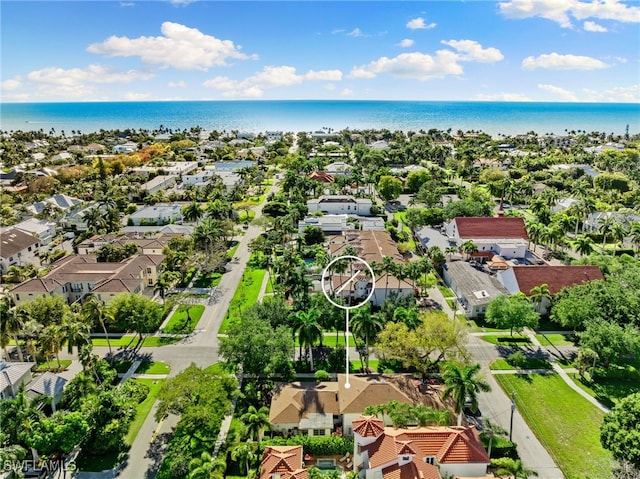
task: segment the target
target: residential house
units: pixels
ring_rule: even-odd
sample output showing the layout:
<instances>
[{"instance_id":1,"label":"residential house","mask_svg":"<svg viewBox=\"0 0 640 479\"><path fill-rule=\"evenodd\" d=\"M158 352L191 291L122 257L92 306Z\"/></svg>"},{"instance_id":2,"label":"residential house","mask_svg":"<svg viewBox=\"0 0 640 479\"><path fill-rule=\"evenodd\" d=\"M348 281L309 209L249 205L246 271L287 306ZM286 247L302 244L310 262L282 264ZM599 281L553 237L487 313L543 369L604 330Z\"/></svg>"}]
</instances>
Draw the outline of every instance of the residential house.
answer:
<instances>
[{"instance_id":1,"label":"residential house","mask_svg":"<svg viewBox=\"0 0 640 479\"><path fill-rule=\"evenodd\" d=\"M557 200L551 208L551 212L555 214L566 210L574 206L583 203L577 199L568 197L569 198L564 198Z\"/></svg>"},{"instance_id":2,"label":"residential house","mask_svg":"<svg viewBox=\"0 0 640 479\"><path fill-rule=\"evenodd\" d=\"M329 436L339 428L347 436L353 435L352 422L363 413L368 406L396 401L415 405L432 398L423 396L415 385L413 379L407 375L349 375L350 388L345 388L347 375L338 374L337 381L316 383L300 382L278 384L272 397L269 418L272 430L286 434L300 434L312 436ZM385 414L386 423L391 424L391 419Z\"/></svg>"},{"instance_id":3,"label":"residential house","mask_svg":"<svg viewBox=\"0 0 640 479\"><path fill-rule=\"evenodd\" d=\"M177 175L159 175L145 183L141 185L141 191L143 191L150 195L152 195L156 193L167 189L175 184L178 177Z\"/></svg>"},{"instance_id":4,"label":"residential house","mask_svg":"<svg viewBox=\"0 0 640 479\"><path fill-rule=\"evenodd\" d=\"M133 213L129 217L128 222L134 225L149 225L153 224L160 225L164 225L170 223L181 223L183 220L182 209L180 205L176 204L166 205L168 204L159 204L144 208Z\"/></svg>"},{"instance_id":5,"label":"residential house","mask_svg":"<svg viewBox=\"0 0 640 479\"><path fill-rule=\"evenodd\" d=\"M388 150L389 148L389 143L384 140L378 140L368 145L370 149L383 150Z\"/></svg>"},{"instance_id":6,"label":"residential house","mask_svg":"<svg viewBox=\"0 0 640 479\"><path fill-rule=\"evenodd\" d=\"M410 428L400 428L384 427L382 421L374 416L362 416L353 421L354 443L354 470L360 470L360 477L364 479L437 479L457 477L472 478L486 477L490 459L481 442L480 437L475 427L460 426L448 427L438 426Z\"/></svg>"},{"instance_id":7,"label":"residential house","mask_svg":"<svg viewBox=\"0 0 640 479\"><path fill-rule=\"evenodd\" d=\"M273 143L278 141L282 138L283 134L283 131L265 131L264 135L268 143Z\"/></svg>"},{"instance_id":8,"label":"residential house","mask_svg":"<svg viewBox=\"0 0 640 479\"><path fill-rule=\"evenodd\" d=\"M61 152L51 157L52 162L53 161L61 161L68 162L73 159L73 157L70 153L66 152Z\"/></svg>"},{"instance_id":9,"label":"residential house","mask_svg":"<svg viewBox=\"0 0 640 479\"><path fill-rule=\"evenodd\" d=\"M105 207L103 206L97 206L97 202L92 202L85 207L81 209L77 209L69 211L60 221L60 224L64 227L76 231L86 231L88 227L85 216L89 211L95 208L99 208L102 212Z\"/></svg>"},{"instance_id":10,"label":"residential house","mask_svg":"<svg viewBox=\"0 0 640 479\"><path fill-rule=\"evenodd\" d=\"M476 245L479 253L484 253L489 257L495 254L507 259L514 258L525 258L529 244L529 240L524 221L522 217L456 217L445 226L445 230L450 242L459 248L465 241L471 241Z\"/></svg>"},{"instance_id":11,"label":"residential house","mask_svg":"<svg viewBox=\"0 0 640 479\"><path fill-rule=\"evenodd\" d=\"M569 170L574 168L582 170L588 177L594 178L600 174L599 172L590 166L585 164L555 164L557 165L552 165L548 168L553 171L564 171Z\"/></svg>"},{"instance_id":12,"label":"residential house","mask_svg":"<svg viewBox=\"0 0 640 479\"><path fill-rule=\"evenodd\" d=\"M316 171L309 173L307 176L310 180L322 183L332 183L335 181L334 176L325 171Z\"/></svg>"},{"instance_id":13,"label":"residential house","mask_svg":"<svg viewBox=\"0 0 640 479\"><path fill-rule=\"evenodd\" d=\"M138 248L138 253L145 255L160 255L165 246L174 238L184 234L180 232L152 232L148 236L134 231L121 234L105 234L95 235L83 241L77 245L77 250L80 255L96 254L99 249L104 245L109 244L122 247L128 244L136 244Z\"/></svg>"},{"instance_id":14,"label":"residential house","mask_svg":"<svg viewBox=\"0 0 640 479\"><path fill-rule=\"evenodd\" d=\"M325 166L324 171L334 177L339 176L349 176L353 170L353 167L349 164L345 162L341 161L337 161L332 163Z\"/></svg>"},{"instance_id":15,"label":"residential house","mask_svg":"<svg viewBox=\"0 0 640 479\"><path fill-rule=\"evenodd\" d=\"M464 307L466 315L470 318L474 318L485 314L489 302L499 296L508 294L508 290L499 282L495 278L463 261L447 262L443 267L443 279L456 295L458 302Z\"/></svg>"},{"instance_id":16,"label":"residential house","mask_svg":"<svg viewBox=\"0 0 640 479\"><path fill-rule=\"evenodd\" d=\"M34 236L19 229L11 228L0 233L0 274L5 274L9 268L14 265L19 266L24 266L27 264L33 264L38 268L40 265L38 254L40 244L40 240Z\"/></svg>"},{"instance_id":17,"label":"residential house","mask_svg":"<svg viewBox=\"0 0 640 479\"><path fill-rule=\"evenodd\" d=\"M38 202L37 202L32 205L27 206L26 209L34 214L38 214L42 212L47 204L52 205L62 211L66 211L71 210L82 204L82 200L63 194L57 194Z\"/></svg>"},{"instance_id":18,"label":"residential house","mask_svg":"<svg viewBox=\"0 0 640 479\"><path fill-rule=\"evenodd\" d=\"M156 233L179 234L188 236L193 234L194 226L174 224L170 224L162 226L155 225L149 226L126 226L120 229L123 233L137 233L141 234Z\"/></svg>"},{"instance_id":19,"label":"residential house","mask_svg":"<svg viewBox=\"0 0 640 479\"><path fill-rule=\"evenodd\" d=\"M497 274L497 280L512 294L520 292L530 297L533 288L546 284L552 297L565 288L591 281L604 279L601 271L598 266L580 265L552 266L548 265L536 266L521 266L517 265ZM539 308L541 313L546 313L550 305L549 298L543 298Z\"/></svg>"},{"instance_id":20,"label":"residential house","mask_svg":"<svg viewBox=\"0 0 640 479\"><path fill-rule=\"evenodd\" d=\"M216 175L215 171L211 170L204 170L199 172L188 175L182 175L182 182L183 186L190 185L194 185L199 186L203 185Z\"/></svg>"},{"instance_id":21,"label":"residential house","mask_svg":"<svg viewBox=\"0 0 640 479\"><path fill-rule=\"evenodd\" d=\"M158 276L158 268L163 258L163 255L136 255L117 263L97 262L96 255L80 255L74 254L63 258L55 262L52 266L52 270L44 276L27 280L8 292L17 305L41 296L62 296L69 304L81 300L89 294L95 294L98 298L108 304L116 296L123 293L143 293L154 285Z\"/></svg>"},{"instance_id":22,"label":"residential house","mask_svg":"<svg viewBox=\"0 0 640 479\"><path fill-rule=\"evenodd\" d=\"M33 362L12 362L0 361L0 399L10 399L15 398L21 387L31 382L32 378L32 368L37 364Z\"/></svg>"},{"instance_id":23,"label":"residential house","mask_svg":"<svg viewBox=\"0 0 640 479\"><path fill-rule=\"evenodd\" d=\"M309 213L320 211L326 214L352 214L364 216L371 216L371 208L373 204L370 198L356 198L346 195L323 195L316 199L312 199L307 201Z\"/></svg>"},{"instance_id":24,"label":"residential house","mask_svg":"<svg viewBox=\"0 0 640 479\"><path fill-rule=\"evenodd\" d=\"M131 153L137 151L138 147L136 143L132 142L126 142L126 143L115 145L113 148L114 153L125 154Z\"/></svg>"},{"instance_id":25,"label":"residential house","mask_svg":"<svg viewBox=\"0 0 640 479\"><path fill-rule=\"evenodd\" d=\"M308 216L298 222L298 233L303 234L305 229L310 226L317 227L321 229L326 235L337 235L342 234L349 229L354 229L353 223L348 223L349 215L323 215L321 216Z\"/></svg>"},{"instance_id":26,"label":"residential house","mask_svg":"<svg viewBox=\"0 0 640 479\"><path fill-rule=\"evenodd\" d=\"M39 220L34 218L30 218L13 226L18 229L35 237L39 240L41 246L46 246L53 240L56 235L56 224L46 220Z\"/></svg>"},{"instance_id":27,"label":"residential house","mask_svg":"<svg viewBox=\"0 0 640 479\"><path fill-rule=\"evenodd\" d=\"M631 223L640 222L640 215L629 212L597 212L589 214L583 225L583 231L588 232L596 232L601 228L602 223L610 219L615 222L627 226L631 224Z\"/></svg>"},{"instance_id":28,"label":"residential house","mask_svg":"<svg viewBox=\"0 0 640 479\"><path fill-rule=\"evenodd\" d=\"M266 446L264 450L260 467L260 479L307 479L307 469L304 468L303 461L303 450L302 446Z\"/></svg>"},{"instance_id":29,"label":"residential house","mask_svg":"<svg viewBox=\"0 0 640 479\"><path fill-rule=\"evenodd\" d=\"M62 399L63 391L68 381L61 376L50 372L45 372L40 375L29 384L25 388L26 393L29 398L33 399L40 396L44 396L50 398L50 405L54 413L56 410L56 406Z\"/></svg>"},{"instance_id":30,"label":"residential house","mask_svg":"<svg viewBox=\"0 0 640 479\"><path fill-rule=\"evenodd\" d=\"M369 265L373 263L382 264L385 257L391 257L397 263L404 263L403 258L398 251L396 242L392 239L389 232L372 230L364 231L346 231L343 235L331 237L329 244L330 254L334 258L348 254L349 247L353 248L357 256L366 261ZM406 280L397 278L391 274L384 272L375 277L375 288L370 299L373 306L381 306L391 293L401 296L414 295L414 286ZM341 291L342 297L365 298L370 294L372 286L371 280L363 270L363 275L355 281L351 281L348 275L333 274L330 279L333 291Z\"/></svg>"}]
</instances>

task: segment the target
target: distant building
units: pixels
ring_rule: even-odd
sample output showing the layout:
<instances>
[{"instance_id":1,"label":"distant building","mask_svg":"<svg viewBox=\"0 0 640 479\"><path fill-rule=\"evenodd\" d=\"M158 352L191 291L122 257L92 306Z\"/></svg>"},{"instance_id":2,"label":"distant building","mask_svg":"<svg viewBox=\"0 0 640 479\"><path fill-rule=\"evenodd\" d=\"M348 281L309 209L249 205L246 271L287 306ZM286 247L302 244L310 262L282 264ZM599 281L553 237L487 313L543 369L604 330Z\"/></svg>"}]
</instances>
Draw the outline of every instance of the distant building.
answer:
<instances>
[{"instance_id":1,"label":"distant building","mask_svg":"<svg viewBox=\"0 0 640 479\"><path fill-rule=\"evenodd\" d=\"M525 257L529 243L528 236L523 218L517 217L457 217L446 225L445 229L450 242L458 246L467 241L471 241L477 246L478 252L487 254L491 253L501 256L506 259Z\"/></svg>"},{"instance_id":2,"label":"distant building","mask_svg":"<svg viewBox=\"0 0 640 479\"><path fill-rule=\"evenodd\" d=\"M164 225L170 223L182 223L183 219L182 209L180 205L177 204L165 205L160 204L146 207L131 214L129 217L133 225L149 225L153 224L158 225Z\"/></svg>"},{"instance_id":3,"label":"distant building","mask_svg":"<svg viewBox=\"0 0 640 479\"><path fill-rule=\"evenodd\" d=\"M0 361L0 399L14 399L20 389L32 381L32 368L37 364L33 362L10 362Z\"/></svg>"},{"instance_id":4,"label":"distant building","mask_svg":"<svg viewBox=\"0 0 640 479\"><path fill-rule=\"evenodd\" d=\"M24 266L27 264L33 264L38 268L40 265L38 254L40 244L40 240L34 236L19 229L11 228L0 233L0 273L5 275L11 265Z\"/></svg>"},{"instance_id":5,"label":"distant building","mask_svg":"<svg viewBox=\"0 0 640 479\"><path fill-rule=\"evenodd\" d=\"M82 204L82 200L63 194L56 194L40 202L37 202L32 205L26 207L27 210L34 214L38 214L42 212L47 204L49 204L63 211L67 211L76 208Z\"/></svg>"},{"instance_id":6,"label":"distant building","mask_svg":"<svg viewBox=\"0 0 640 479\"><path fill-rule=\"evenodd\" d=\"M373 204L371 200L367 198L354 198L353 196L333 195L324 195L316 199L308 200L307 205L310 213L320 211L326 214L354 214L364 216L371 216L371 208Z\"/></svg>"},{"instance_id":7,"label":"distant building","mask_svg":"<svg viewBox=\"0 0 640 479\"><path fill-rule=\"evenodd\" d=\"M573 198L563 198L556 201L555 203L551 208L551 213L558 213L567 210L573 206L581 204L581 200Z\"/></svg>"},{"instance_id":8,"label":"distant building","mask_svg":"<svg viewBox=\"0 0 640 479\"><path fill-rule=\"evenodd\" d=\"M46 220L39 220L35 218L31 218L16 224L14 227L39 239L41 246L46 246L53 240L56 235L56 224Z\"/></svg>"},{"instance_id":9,"label":"distant building","mask_svg":"<svg viewBox=\"0 0 640 479\"><path fill-rule=\"evenodd\" d=\"M583 231L588 232L594 232L598 231L603 222L611 218L615 222L624 225L630 225L631 223L640 222L640 215L634 213L620 212L598 212L589 214L583 225Z\"/></svg>"},{"instance_id":10,"label":"distant building","mask_svg":"<svg viewBox=\"0 0 640 479\"><path fill-rule=\"evenodd\" d=\"M150 195L154 194L157 192L165 190L175 184L178 177L177 175L158 175L149 181L141 185L141 190L145 192Z\"/></svg>"}]
</instances>

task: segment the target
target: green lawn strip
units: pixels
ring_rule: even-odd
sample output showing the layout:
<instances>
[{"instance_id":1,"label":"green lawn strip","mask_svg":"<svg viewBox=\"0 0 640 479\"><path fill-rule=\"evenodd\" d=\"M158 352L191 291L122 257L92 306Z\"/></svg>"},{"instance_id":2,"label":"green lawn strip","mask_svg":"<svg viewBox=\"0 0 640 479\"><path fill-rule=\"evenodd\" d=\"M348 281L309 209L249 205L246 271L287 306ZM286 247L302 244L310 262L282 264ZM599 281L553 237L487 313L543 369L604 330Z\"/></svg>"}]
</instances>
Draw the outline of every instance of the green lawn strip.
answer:
<instances>
[{"instance_id":1,"label":"green lawn strip","mask_svg":"<svg viewBox=\"0 0 640 479\"><path fill-rule=\"evenodd\" d=\"M59 365L57 359L53 359L48 361L42 362L38 362L36 369L36 372L55 371L63 371L67 369L71 364L72 360L65 359L61 359Z\"/></svg>"},{"instance_id":2,"label":"green lawn strip","mask_svg":"<svg viewBox=\"0 0 640 479\"><path fill-rule=\"evenodd\" d=\"M487 335L479 336L481 339L492 344L498 345L509 346L516 346L524 344L531 344L530 339L526 336L522 336L516 334L512 337L508 334L504 335Z\"/></svg>"},{"instance_id":3,"label":"green lawn strip","mask_svg":"<svg viewBox=\"0 0 640 479\"><path fill-rule=\"evenodd\" d=\"M110 332L109 337L109 342L105 337L96 338L92 338L92 342L93 346L97 346L106 347L110 344L113 349L115 347L132 346L137 342L137 336L131 335L124 335L121 333L114 333L113 336Z\"/></svg>"},{"instance_id":4,"label":"green lawn strip","mask_svg":"<svg viewBox=\"0 0 640 479\"><path fill-rule=\"evenodd\" d=\"M132 366L133 362L128 360L117 360L112 362L112 367L119 373L126 373L129 369Z\"/></svg>"},{"instance_id":5,"label":"green lawn strip","mask_svg":"<svg viewBox=\"0 0 640 479\"><path fill-rule=\"evenodd\" d=\"M602 378L596 378L591 382L584 378L582 378L576 373L568 374L578 386L590 395L598 400L604 405L610 408L614 407L620 400L629 395L640 391L640 379L624 379Z\"/></svg>"},{"instance_id":6,"label":"green lawn strip","mask_svg":"<svg viewBox=\"0 0 640 479\"><path fill-rule=\"evenodd\" d=\"M337 340L334 332L333 334L323 335L323 346L330 347L336 347L336 342L338 346L345 346L345 341L343 333L339 335ZM349 347L356 347L355 339L351 336L349 336ZM295 342L296 347L299 347L298 337L296 335ZM319 342L315 344L319 347Z\"/></svg>"},{"instance_id":7,"label":"green lawn strip","mask_svg":"<svg viewBox=\"0 0 640 479\"><path fill-rule=\"evenodd\" d=\"M538 340L542 346L574 346L575 342L571 340L572 336L571 334L565 334L553 333L551 334L536 334L535 336Z\"/></svg>"},{"instance_id":8,"label":"green lawn strip","mask_svg":"<svg viewBox=\"0 0 640 479\"><path fill-rule=\"evenodd\" d=\"M174 343L179 341L183 338L179 337L168 337L145 336L142 346L145 347L156 347ZM134 346L138 343L138 335L125 335L125 336L121 336L114 340L110 338L110 343L112 348ZM108 341L104 338L92 338L92 342L93 346L106 347Z\"/></svg>"},{"instance_id":9,"label":"green lawn strip","mask_svg":"<svg viewBox=\"0 0 640 479\"><path fill-rule=\"evenodd\" d=\"M252 268L248 266L243 274L243 278L237 288L229 306L228 312L224 319L218 332L222 334L225 333L231 321L237 320L242 310L247 307L257 302L259 294L266 271L265 269Z\"/></svg>"},{"instance_id":10,"label":"green lawn strip","mask_svg":"<svg viewBox=\"0 0 640 479\"><path fill-rule=\"evenodd\" d=\"M455 298L456 296L451 289L441 284L437 284L436 286L443 296L445 298Z\"/></svg>"},{"instance_id":11,"label":"green lawn strip","mask_svg":"<svg viewBox=\"0 0 640 479\"><path fill-rule=\"evenodd\" d=\"M494 361L490 364L490 370L507 370L530 369L552 369L551 364L546 359L540 358L527 358L525 362L522 366L515 366L511 364L505 359L498 359Z\"/></svg>"},{"instance_id":12,"label":"green lawn strip","mask_svg":"<svg viewBox=\"0 0 640 479\"><path fill-rule=\"evenodd\" d=\"M503 374L494 376L506 393L516 392L515 400L518 410L567 478L603 477L603 471L610 471L611 455L600 445L599 430L604 413L573 390L557 374L541 375L536 374L530 375Z\"/></svg>"},{"instance_id":13,"label":"green lawn strip","mask_svg":"<svg viewBox=\"0 0 640 479\"><path fill-rule=\"evenodd\" d=\"M354 374L356 372L362 372L363 370L363 366L358 359L357 361L356 361L352 361L350 362L354 364L353 370ZM377 360L369 360L369 368L374 371L378 371L378 365L379 361Z\"/></svg>"},{"instance_id":14,"label":"green lawn strip","mask_svg":"<svg viewBox=\"0 0 640 479\"><path fill-rule=\"evenodd\" d=\"M157 347L172 344L177 342L183 339L182 337L168 337L150 336L146 336L142 345L144 347Z\"/></svg>"},{"instance_id":15,"label":"green lawn strip","mask_svg":"<svg viewBox=\"0 0 640 479\"><path fill-rule=\"evenodd\" d=\"M189 307L189 315L191 319L187 324L187 309L185 305L180 305L170 319L163 332L177 334L187 334L192 332L200 319L205 309L205 305L197 304Z\"/></svg>"},{"instance_id":16,"label":"green lawn strip","mask_svg":"<svg viewBox=\"0 0 640 479\"><path fill-rule=\"evenodd\" d=\"M408 235L408 242L410 245L412 251L415 251L417 247L411 231L409 227L405 223L406 216L406 212L394 212L394 218L400 223L402 223L402 231Z\"/></svg>"},{"instance_id":17,"label":"green lawn strip","mask_svg":"<svg viewBox=\"0 0 640 479\"><path fill-rule=\"evenodd\" d=\"M138 404L136 408L136 415L129 427L128 433L125 439L125 443L129 446L132 445L140 429L145 421L157 398L159 390L163 382L163 379L141 379L134 379L138 382L145 384L150 388L149 393L144 401Z\"/></svg>"},{"instance_id":18,"label":"green lawn strip","mask_svg":"<svg viewBox=\"0 0 640 479\"><path fill-rule=\"evenodd\" d=\"M466 318L462 315L458 314L456 317L459 318L462 316L462 318L471 329L472 332L487 332L494 333L492 332L501 333L508 333L508 330L500 329L493 327L489 326L488 324L477 318L474 319Z\"/></svg>"},{"instance_id":19,"label":"green lawn strip","mask_svg":"<svg viewBox=\"0 0 640 479\"><path fill-rule=\"evenodd\" d=\"M143 361L137 369L136 373L143 374L153 374L160 375L169 374L171 369L169 365L161 361Z\"/></svg>"},{"instance_id":20,"label":"green lawn strip","mask_svg":"<svg viewBox=\"0 0 640 479\"><path fill-rule=\"evenodd\" d=\"M234 257L237 250L239 246L239 242L238 241L234 241L235 244L230 248L229 249L227 253L227 257L231 259L232 258Z\"/></svg>"}]
</instances>

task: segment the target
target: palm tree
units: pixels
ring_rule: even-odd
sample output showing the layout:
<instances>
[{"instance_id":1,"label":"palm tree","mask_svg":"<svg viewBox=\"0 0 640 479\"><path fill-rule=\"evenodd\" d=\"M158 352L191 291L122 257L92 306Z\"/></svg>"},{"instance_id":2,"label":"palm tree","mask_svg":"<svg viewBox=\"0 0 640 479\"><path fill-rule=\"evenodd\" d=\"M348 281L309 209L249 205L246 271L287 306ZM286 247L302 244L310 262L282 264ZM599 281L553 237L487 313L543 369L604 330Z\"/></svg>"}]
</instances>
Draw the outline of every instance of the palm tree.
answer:
<instances>
[{"instance_id":1,"label":"palm tree","mask_svg":"<svg viewBox=\"0 0 640 479\"><path fill-rule=\"evenodd\" d=\"M524 466L521 460L514 460L510 458L504 457L492 461L492 463L497 469L495 474L499 477L507 477L513 479L527 479L531 476L538 476L537 472Z\"/></svg>"},{"instance_id":2,"label":"palm tree","mask_svg":"<svg viewBox=\"0 0 640 479\"><path fill-rule=\"evenodd\" d=\"M205 451L201 453L199 458L192 459L189 464L189 471L188 479L222 479L226 470L226 464L225 460L220 458L213 460L212 455Z\"/></svg>"},{"instance_id":3,"label":"palm tree","mask_svg":"<svg viewBox=\"0 0 640 479\"><path fill-rule=\"evenodd\" d=\"M465 254L466 256L466 260L468 261L473 253L478 251L478 247L471 240L467 240L460 245L460 252Z\"/></svg>"},{"instance_id":4,"label":"palm tree","mask_svg":"<svg viewBox=\"0 0 640 479\"><path fill-rule=\"evenodd\" d=\"M488 419L484 419L482 423L482 430L481 435L489 438L489 443L487 451L487 455L491 458L491 452L492 448L493 440L495 436L505 436L507 431L502 428Z\"/></svg>"},{"instance_id":5,"label":"palm tree","mask_svg":"<svg viewBox=\"0 0 640 479\"><path fill-rule=\"evenodd\" d=\"M443 377L445 384L445 389L443 395L443 401L451 397L454 399L454 409L458 415L458 426L462 425L462 416L465 403L471 402L470 410L474 412L478 411L478 400L477 396L479 392L487 392L491 390L489 384L483 379L477 376L481 368L480 364L477 363L466 367L461 367L454 363L449 363L446 368Z\"/></svg>"},{"instance_id":6,"label":"palm tree","mask_svg":"<svg viewBox=\"0 0 640 479\"><path fill-rule=\"evenodd\" d=\"M99 208L95 207L86 211L83 218L87 226L88 230L93 233L97 233L104 228L105 224L103 214Z\"/></svg>"},{"instance_id":7,"label":"palm tree","mask_svg":"<svg viewBox=\"0 0 640 479\"><path fill-rule=\"evenodd\" d=\"M450 412L446 409L440 410L420 404L413 408L413 413L420 427L431 426L445 426L449 425L450 419Z\"/></svg>"},{"instance_id":8,"label":"palm tree","mask_svg":"<svg viewBox=\"0 0 640 479\"><path fill-rule=\"evenodd\" d=\"M614 216L606 214L600 218L598 222L599 224L598 228L598 232L603 235L602 248L602 252L604 253L607 240L608 236L613 232L613 226L616 222Z\"/></svg>"},{"instance_id":9,"label":"palm tree","mask_svg":"<svg viewBox=\"0 0 640 479\"><path fill-rule=\"evenodd\" d=\"M386 275L385 278L386 279L385 286L384 299L385 301L388 293L389 276L394 273L396 268L396 264L393 257L388 256L384 256L382 261L381 268L382 272Z\"/></svg>"},{"instance_id":10,"label":"palm tree","mask_svg":"<svg viewBox=\"0 0 640 479\"><path fill-rule=\"evenodd\" d=\"M232 451L231 456L233 460L245 464L246 475L249 475L250 464L256 457L256 455L252 443L245 442L236 445Z\"/></svg>"},{"instance_id":11,"label":"palm tree","mask_svg":"<svg viewBox=\"0 0 640 479\"><path fill-rule=\"evenodd\" d=\"M67 342L68 353L73 354L73 347L75 346L78 352L82 346L86 345L91 343L90 334L90 324L83 322L76 314L67 314L64 319L63 322L60 326L61 333L63 337L63 341Z\"/></svg>"},{"instance_id":12,"label":"palm tree","mask_svg":"<svg viewBox=\"0 0 640 479\"><path fill-rule=\"evenodd\" d=\"M634 245L635 252L637 257L638 253L640 249L640 222L633 222L629 228L629 234L631 243Z\"/></svg>"},{"instance_id":13,"label":"palm tree","mask_svg":"<svg viewBox=\"0 0 640 479\"><path fill-rule=\"evenodd\" d=\"M58 364L58 368L62 370L59 355L64 339L64 330L58 325L53 324L44 328L39 339L39 345L44 355L48 360L51 355L55 355Z\"/></svg>"},{"instance_id":14,"label":"palm tree","mask_svg":"<svg viewBox=\"0 0 640 479\"><path fill-rule=\"evenodd\" d=\"M19 359L22 363L24 359L18 336L21 333L24 326L23 316L19 314L16 310L11 310L8 301L3 297L0 313L0 329L3 335L11 336L16 344ZM5 347L5 354L8 360L9 356L6 350L6 345Z\"/></svg>"},{"instance_id":15,"label":"palm tree","mask_svg":"<svg viewBox=\"0 0 640 479\"><path fill-rule=\"evenodd\" d=\"M533 301L536 306L536 310L540 315L540 311L542 304L543 299L546 298L549 300L551 299L551 295L549 289L548 284L544 283L534 287L530 290L530 294Z\"/></svg>"},{"instance_id":16,"label":"palm tree","mask_svg":"<svg viewBox=\"0 0 640 479\"><path fill-rule=\"evenodd\" d=\"M458 249L454 246L449 246L445 248L445 254L447 255L448 261L451 261L451 258L452 254L457 253Z\"/></svg>"},{"instance_id":17,"label":"palm tree","mask_svg":"<svg viewBox=\"0 0 640 479\"><path fill-rule=\"evenodd\" d=\"M294 334L298 333L299 337L300 353L300 358L302 361L302 350L303 346L307 346L309 350L310 362L311 371L313 368L313 354L312 347L318 340L322 341L322 330L318 322L319 312L317 309L312 308L307 311L298 311L293 315L294 323Z\"/></svg>"},{"instance_id":18,"label":"palm tree","mask_svg":"<svg viewBox=\"0 0 640 479\"><path fill-rule=\"evenodd\" d=\"M113 355L106 325L107 321L112 319L111 313L109 309L107 309L106 304L95 295L91 295L85 302L82 307L82 313L87 320L92 324L97 322L102 327L109 350L109 362L113 362Z\"/></svg>"},{"instance_id":19,"label":"palm tree","mask_svg":"<svg viewBox=\"0 0 640 479\"><path fill-rule=\"evenodd\" d=\"M261 442L263 434L263 431L269 429L270 424L269 419L269 407L263 406L259 409L253 406L249 406L247 412L240 418L247 428L247 432L250 438Z\"/></svg>"},{"instance_id":20,"label":"palm tree","mask_svg":"<svg viewBox=\"0 0 640 479\"><path fill-rule=\"evenodd\" d=\"M578 235L572 243L572 244L576 251L582 256L591 254L594 250L594 244L593 240L589 237L585 235Z\"/></svg>"},{"instance_id":21,"label":"palm tree","mask_svg":"<svg viewBox=\"0 0 640 479\"><path fill-rule=\"evenodd\" d=\"M625 227L621 224L616 222L612 225L611 230L611 236L614 242L614 248L613 253L615 257L616 247L619 243L621 246L627 233Z\"/></svg>"},{"instance_id":22,"label":"palm tree","mask_svg":"<svg viewBox=\"0 0 640 479\"><path fill-rule=\"evenodd\" d=\"M191 203L183 207L182 211L184 219L189 222L197 222L203 215L203 209L197 201L192 201Z\"/></svg>"},{"instance_id":23,"label":"palm tree","mask_svg":"<svg viewBox=\"0 0 640 479\"><path fill-rule=\"evenodd\" d=\"M377 335L384 327L384 322L381 316L377 314L371 314L370 305L368 304L359 308L355 311L351 320L351 327L354 335L364 341L367 353L365 357L365 367L368 373L369 369L369 343L374 340Z\"/></svg>"},{"instance_id":24,"label":"palm tree","mask_svg":"<svg viewBox=\"0 0 640 479\"><path fill-rule=\"evenodd\" d=\"M534 253L538 244L541 240L544 227L541 223L537 222L527 222L527 229L528 235L530 239L534 244Z\"/></svg>"}]
</instances>

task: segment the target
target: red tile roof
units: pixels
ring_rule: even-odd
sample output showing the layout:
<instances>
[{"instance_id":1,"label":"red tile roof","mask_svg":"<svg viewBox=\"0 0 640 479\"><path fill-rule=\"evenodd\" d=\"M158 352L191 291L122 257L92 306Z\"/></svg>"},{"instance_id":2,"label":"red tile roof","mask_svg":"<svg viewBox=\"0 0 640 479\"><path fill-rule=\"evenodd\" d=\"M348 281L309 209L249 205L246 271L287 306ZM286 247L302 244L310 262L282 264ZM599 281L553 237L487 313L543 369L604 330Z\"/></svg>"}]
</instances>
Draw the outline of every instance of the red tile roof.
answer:
<instances>
[{"instance_id":1,"label":"red tile roof","mask_svg":"<svg viewBox=\"0 0 640 479\"><path fill-rule=\"evenodd\" d=\"M314 181L326 183L330 183L334 182L334 178L333 175L323 171L315 171L307 175L308 178Z\"/></svg>"},{"instance_id":2,"label":"red tile roof","mask_svg":"<svg viewBox=\"0 0 640 479\"><path fill-rule=\"evenodd\" d=\"M376 437L383 433L384 431L383 421L374 416L361 416L353 421L352 424L353 432L358 434L363 437Z\"/></svg>"},{"instance_id":3,"label":"red tile roof","mask_svg":"<svg viewBox=\"0 0 640 479\"><path fill-rule=\"evenodd\" d=\"M267 446L264 451L261 466L261 479L270 479L272 474L279 474L282 479L307 479L307 471L302 466L302 446Z\"/></svg>"},{"instance_id":4,"label":"red tile roof","mask_svg":"<svg viewBox=\"0 0 640 479\"><path fill-rule=\"evenodd\" d=\"M485 238L508 239L523 239L528 240L528 235L525 226L524 219L519 217L456 217L455 220L459 238L464 239Z\"/></svg>"},{"instance_id":5,"label":"red tile roof","mask_svg":"<svg viewBox=\"0 0 640 479\"><path fill-rule=\"evenodd\" d=\"M382 470L383 479L441 479L438 468L436 466L425 463L419 460L415 460L402 466L397 464L387 467Z\"/></svg>"},{"instance_id":6,"label":"red tile roof","mask_svg":"<svg viewBox=\"0 0 640 479\"><path fill-rule=\"evenodd\" d=\"M594 280L602 280L603 276L598 266L583 266L579 265L571 266L559 266L538 265L534 266L514 266L513 271L517 281L520 291L526 295L530 295L530 290L543 284L548 284L549 292L553 295L557 294L562 288L575 285Z\"/></svg>"}]
</instances>

